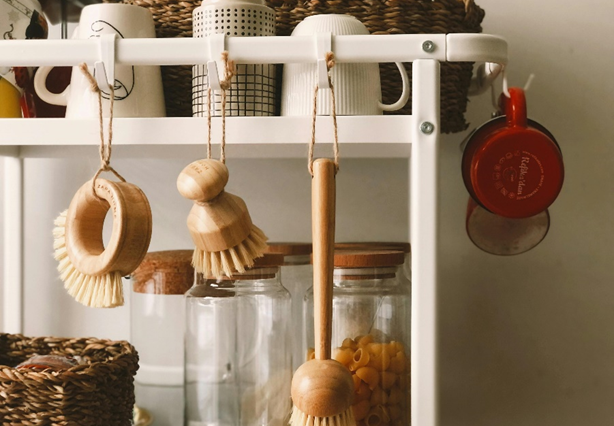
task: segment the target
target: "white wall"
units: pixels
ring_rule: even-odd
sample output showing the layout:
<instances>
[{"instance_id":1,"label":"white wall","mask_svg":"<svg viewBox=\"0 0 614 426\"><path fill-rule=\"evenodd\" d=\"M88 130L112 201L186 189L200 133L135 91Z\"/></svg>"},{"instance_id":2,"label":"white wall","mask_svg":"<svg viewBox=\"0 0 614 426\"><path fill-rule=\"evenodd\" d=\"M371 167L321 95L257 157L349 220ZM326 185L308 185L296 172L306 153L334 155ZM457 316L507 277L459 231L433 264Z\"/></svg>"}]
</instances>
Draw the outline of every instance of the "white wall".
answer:
<instances>
[{"instance_id":1,"label":"white wall","mask_svg":"<svg viewBox=\"0 0 614 426\"><path fill-rule=\"evenodd\" d=\"M579 2L482 0L478 2L486 11L484 31L504 35L510 43L509 84L521 86L532 71L537 76L527 96L530 116L550 129L560 144L566 161L566 181L561 195L551 209L552 227L546 240L532 252L513 258L497 258L481 253L470 246L464 234L463 213L466 197L458 170L459 154L454 141L442 152L444 208L440 316L441 425L507 426L586 425L597 426L613 424L614 410L611 400L614 394L614 297L612 264L614 196L609 184L614 177L614 126L611 114L614 98L613 70L614 66L614 2L608 0ZM469 118L477 125L490 109L488 95L472 102Z\"/></svg>"},{"instance_id":2,"label":"white wall","mask_svg":"<svg viewBox=\"0 0 614 426\"><path fill-rule=\"evenodd\" d=\"M511 85L523 85L531 71L538 76L527 96L530 116L547 127L557 137L566 160L566 182L560 197L551 208L552 226L546 241L529 253L508 259L484 254L471 245L464 232L464 214L467 197L460 175L460 134L444 138L441 155L442 232L440 302L440 410L442 426L602 426L612 424L614 417L614 277L612 267L614 236L614 192L608 187L614 178L614 120L610 119L614 98L612 73L614 66L614 1L592 0L583 2L479 0L486 13L484 31L505 36L510 44L509 80ZM74 161L27 160L26 167L27 198L26 333L127 337L127 310L101 312L83 309L66 296L56 275L51 254L51 221L67 205L78 184L89 178L97 163L93 149L91 158ZM405 160L345 160L339 178L338 239L403 239L407 234L407 169ZM275 239L309 239L309 183L302 160L230 161L232 190L245 198L255 220ZM186 161L124 160L114 163L128 179L144 187L154 209L153 250L190 246L183 222L189 205L174 191L174 178ZM468 117L475 126L487 119L491 111L489 95L472 100Z\"/></svg>"}]
</instances>

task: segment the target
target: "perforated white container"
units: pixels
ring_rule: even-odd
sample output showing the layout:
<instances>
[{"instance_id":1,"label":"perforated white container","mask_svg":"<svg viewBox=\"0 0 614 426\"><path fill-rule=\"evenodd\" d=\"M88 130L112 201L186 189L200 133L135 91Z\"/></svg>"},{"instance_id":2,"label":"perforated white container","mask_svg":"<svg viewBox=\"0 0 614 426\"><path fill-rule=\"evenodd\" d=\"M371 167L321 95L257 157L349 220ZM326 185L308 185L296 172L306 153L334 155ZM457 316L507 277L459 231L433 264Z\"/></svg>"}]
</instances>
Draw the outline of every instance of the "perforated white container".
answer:
<instances>
[{"instance_id":1,"label":"perforated white container","mask_svg":"<svg viewBox=\"0 0 614 426\"><path fill-rule=\"evenodd\" d=\"M214 34L223 34L240 37L251 36L275 36L275 11L265 5L264 0L205 0L193 13L193 37L202 38ZM277 106L276 94L277 90L276 65L239 64L230 89L227 94L226 114L230 116L271 116L276 114ZM193 66L192 104L194 116L203 117L207 116L207 92L208 88L207 69L205 63ZM221 91L213 91L211 112L213 116L221 116Z\"/></svg>"}]
</instances>

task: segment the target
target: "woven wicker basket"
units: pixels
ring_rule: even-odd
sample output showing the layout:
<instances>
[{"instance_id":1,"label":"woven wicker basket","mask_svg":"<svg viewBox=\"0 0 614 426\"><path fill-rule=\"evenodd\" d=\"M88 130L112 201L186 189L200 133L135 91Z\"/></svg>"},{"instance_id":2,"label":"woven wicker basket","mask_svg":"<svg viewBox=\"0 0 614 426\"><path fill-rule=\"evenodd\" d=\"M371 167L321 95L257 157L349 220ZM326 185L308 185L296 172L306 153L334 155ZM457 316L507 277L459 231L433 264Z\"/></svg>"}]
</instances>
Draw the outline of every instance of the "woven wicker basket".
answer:
<instances>
[{"instance_id":1,"label":"woven wicker basket","mask_svg":"<svg viewBox=\"0 0 614 426\"><path fill-rule=\"evenodd\" d=\"M277 35L290 35L295 26L305 18L312 15L330 13L352 15L362 21L372 34L460 33L474 33L481 32L481 23L485 12L475 4L473 0L299 0L270 0L270 6L277 10ZM464 116L467 105L467 92L472 76L472 63L441 63L441 126L444 133L458 132L468 128ZM382 98L384 103L391 104L398 100L402 91L402 81L395 64L381 64ZM406 107L392 114L411 114L411 102ZM405 64L409 74L411 77L411 64Z\"/></svg>"},{"instance_id":2,"label":"woven wicker basket","mask_svg":"<svg viewBox=\"0 0 614 426\"><path fill-rule=\"evenodd\" d=\"M363 22L372 34L456 33L481 33L481 23L485 12L471 0L268 0L266 4L276 10L276 35L290 35L295 26L305 18L315 14L338 13L351 14ZM464 117L467 104L467 92L472 74L472 63L443 63L441 67L441 115L442 131L446 133L462 131L467 127ZM201 4L201 0L118 0L148 8L153 14L158 37L192 37L192 11ZM168 116L191 116L191 91L192 79L191 66L179 67L162 67ZM401 78L394 64L383 64L381 69L383 103L397 102L402 90ZM407 105L395 114L411 114L411 102ZM407 69L411 72L411 64L406 64Z\"/></svg>"},{"instance_id":3,"label":"woven wicker basket","mask_svg":"<svg viewBox=\"0 0 614 426\"><path fill-rule=\"evenodd\" d=\"M133 409L135 400L133 379L138 367L138 356L136 351L129 343L92 339L30 338L19 335L0 334L0 425L89 426L131 426ZM46 354L80 356L87 363L62 371L53 371L17 370L11 367L29 358L35 354Z\"/></svg>"}]
</instances>

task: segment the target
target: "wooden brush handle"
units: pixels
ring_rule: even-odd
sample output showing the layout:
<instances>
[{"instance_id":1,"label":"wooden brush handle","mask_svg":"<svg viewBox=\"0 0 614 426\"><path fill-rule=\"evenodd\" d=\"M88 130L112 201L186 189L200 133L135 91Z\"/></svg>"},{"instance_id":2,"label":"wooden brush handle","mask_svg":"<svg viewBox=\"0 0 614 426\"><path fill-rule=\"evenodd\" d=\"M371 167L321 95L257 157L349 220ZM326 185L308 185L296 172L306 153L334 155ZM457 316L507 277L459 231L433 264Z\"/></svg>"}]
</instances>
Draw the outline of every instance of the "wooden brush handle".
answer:
<instances>
[{"instance_id":1,"label":"wooden brush handle","mask_svg":"<svg viewBox=\"0 0 614 426\"><path fill-rule=\"evenodd\" d=\"M336 170L334 162L328 159L316 159L313 164L312 195L312 221L314 296L315 358L319 360L331 359L332 319L333 267L335 224L335 174Z\"/></svg>"},{"instance_id":2,"label":"wooden brush handle","mask_svg":"<svg viewBox=\"0 0 614 426\"><path fill-rule=\"evenodd\" d=\"M184 168L178 177L177 182L177 188L181 195L186 198L191 200L204 202L212 200L222 192L228 181L229 177L229 173L227 167L220 161L209 159L203 159L193 162Z\"/></svg>"},{"instance_id":3,"label":"wooden brush handle","mask_svg":"<svg viewBox=\"0 0 614 426\"><path fill-rule=\"evenodd\" d=\"M245 202L239 197L224 191L211 201L203 203L195 202L187 218L188 228L196 247L206 252L220 252L236 246L245 241L252 231L252 222Z\"/></svg>"},{"instance_id":4,"label":"wooden brush handle","mask_svg":"<svg viewBox=\"0 0 614 426\"><path fill-rule=\"evenodd\" d=\"M119 271L123 275L129 275L139 266L147 252L151 238L152 228L152 216L149 203L144 193L135 185L125 182L113 182L99 177L96 181L96 195L92 192L92 181L86 182L73 197L67 213L65 238L68 257L73 265L83 274L97 276ZM113 217L111 237L105 248L102 236L105 217L110 209Z\"/></svg>"}]
</instances>

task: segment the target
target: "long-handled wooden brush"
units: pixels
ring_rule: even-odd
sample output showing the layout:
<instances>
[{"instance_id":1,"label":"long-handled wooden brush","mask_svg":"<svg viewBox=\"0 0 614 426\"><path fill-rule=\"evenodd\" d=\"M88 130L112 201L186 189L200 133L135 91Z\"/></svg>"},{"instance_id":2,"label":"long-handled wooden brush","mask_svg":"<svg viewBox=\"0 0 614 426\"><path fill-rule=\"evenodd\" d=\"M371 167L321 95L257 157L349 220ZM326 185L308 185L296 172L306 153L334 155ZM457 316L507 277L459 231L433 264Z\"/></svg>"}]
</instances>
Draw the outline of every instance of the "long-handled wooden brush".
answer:
<instances>
[{"instance_id":1,"label":"long-handled wooden brush","mask_svg":"<svg viewBox=\"0 0 614 426\"><path fill-rule=\"evenodd\" d=\"M235 273L243 273L246 267L252 267L255 259L262 256L266 248L267 237L252 221L244 201L239 197L224 191L229 176L227 167L220 160L204 159L189 164L180 174L177 181L177 188L181 195L188 199L193 200L194 204L189 214L187 222L190 233L196 247L193 256L193 266L197 272L217 277L224 276L231 276Z\"/></svg>"},{"instance_id":2,"label":"long-handled wooden brush","mask_svg":"<svg viewBox=\"0 0 614 426\"><path fill-rule=\"evenodd\" d=\"M327 159L318 159L313 164L312 197L312 221L314 285L315 359L304 363L294 374L291 391L294 406L290 422L292 426L354 426L355 422L351 406L354 390L354 384L349 370L339 362L331 359L333 268L335 221L335 163Z\"/></svg>"}]
</instances>

